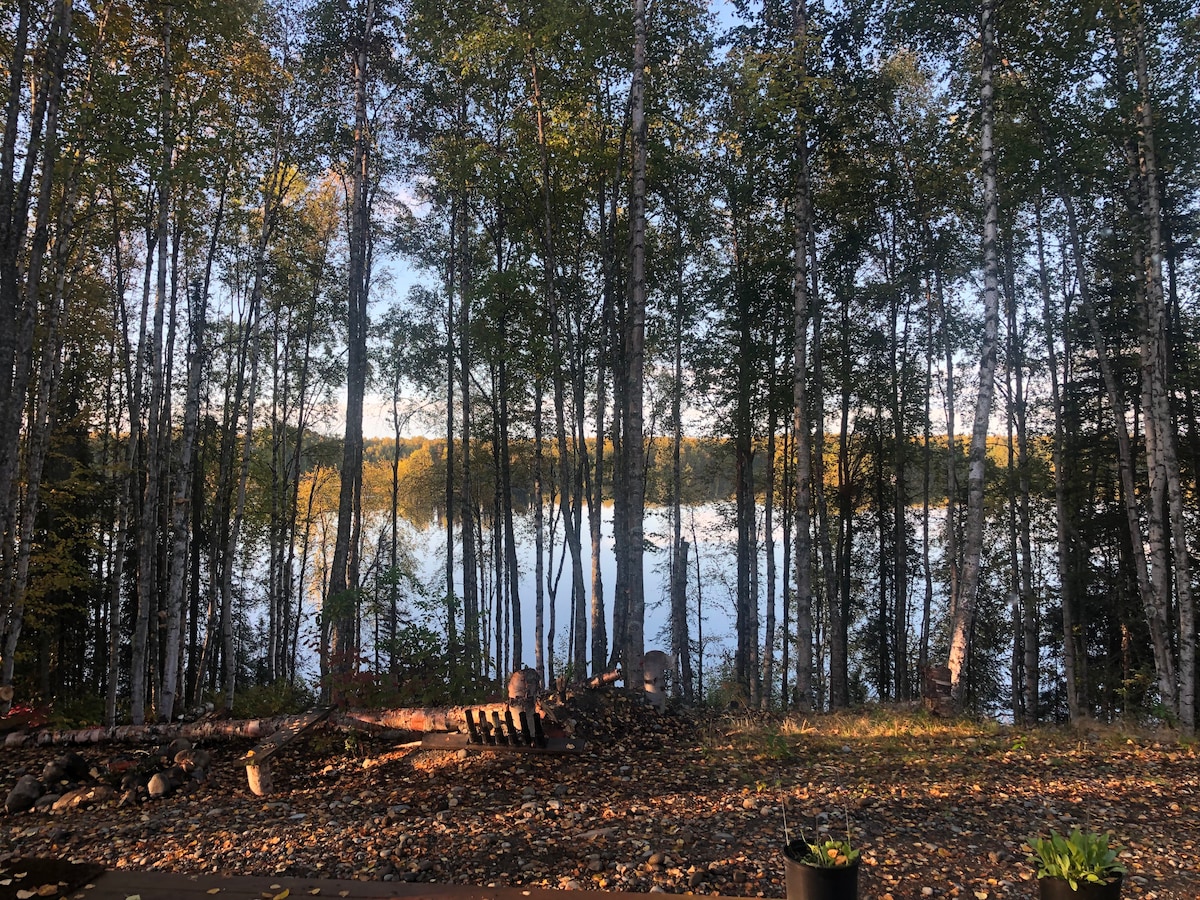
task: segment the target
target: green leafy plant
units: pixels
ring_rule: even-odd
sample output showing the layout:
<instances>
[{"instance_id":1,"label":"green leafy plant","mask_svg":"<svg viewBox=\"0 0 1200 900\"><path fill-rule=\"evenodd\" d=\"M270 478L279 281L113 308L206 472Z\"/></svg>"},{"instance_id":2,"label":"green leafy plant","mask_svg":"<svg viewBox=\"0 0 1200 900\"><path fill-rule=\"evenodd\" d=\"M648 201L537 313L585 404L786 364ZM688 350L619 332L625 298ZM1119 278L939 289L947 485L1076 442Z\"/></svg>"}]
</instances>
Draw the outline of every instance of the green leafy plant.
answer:
<instances>
[{"instance_id":1,"label":"green leafy plant","mask_svg":"<svg viewBox=\"0 0 1200 900\"><path fill-rule=\"evenodd\" d=\"M792 842L787 845L786 852L792 860L811 866L825 868L846 867L854 864L861 852L853 848L849 840L839 840L830 838L818 843L812 843L802 840Z\"/></svg>"},{"instance_id":2,"label":"green leafy plant","mask_svg":"<svg viewBox=\"0 0 1200 900\"><path fill-rule=\"evenodd\" d=\"M787 822L786 799L782 804L785 834L785 855L794 861L807 865L822 868L838 868L852 866L858 859L861 853L851 846L848 810L846 818L846 838L842 840L829 838L817 843L810 843L802 836L796 840L791 840Z\"/></svg>"},{"instance_id":3,"label":"green leafy plant","mask_svg":"<svg viewBox=\"0 0 1200 900\"><path fill-rule=\"evenodd\" d=\"M1073 891L1078 890L1079 883L1104 883L1127 870L1116 860L1120 846L1109 844L1109 835L1082 831L1076 827L1066 837L1052 830L1048 838L1031 838L1028 842L1033 852L1028 860L1037 865L1037 877L1057 877L1066 880Z\"/></svg>"}]
</instances>

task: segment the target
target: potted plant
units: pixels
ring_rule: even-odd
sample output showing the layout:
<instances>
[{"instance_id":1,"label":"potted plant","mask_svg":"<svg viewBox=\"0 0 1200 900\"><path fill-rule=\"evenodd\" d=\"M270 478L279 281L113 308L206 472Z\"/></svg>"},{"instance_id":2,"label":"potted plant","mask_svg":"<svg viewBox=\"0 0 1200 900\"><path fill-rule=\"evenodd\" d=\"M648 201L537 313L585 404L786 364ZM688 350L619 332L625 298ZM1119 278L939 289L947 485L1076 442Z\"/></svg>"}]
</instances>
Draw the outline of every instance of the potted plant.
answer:
<instances>
[{"instance_id":1,"label":"potted plant","mask_svg":"<svg viewBox=\"0 0 1200 900\"><path fill-rule=\"evenodd\" d=\"M788 841L784 848L787 900L856 900L858 893L858 879L860 852L852 847L848 835L846 840L827 839L819 843L810 843L802 839Z\"/></svg>"},{"instance_id":2,"label":"potted plant","mask_svg":"<svg viewBox=\"0 0 1200 900\"><path fill-rule=\"evenodd\" d=\"M1109 844L1109 835L1075 829L1067 837L1051 830L1049 838L1030 838L1029 844L1033 851L1029 861L1036 864L1041 900L1115 900L1119 897L1125 868L1118 861L1119 846Z\"/></svg>"}]
</instances>

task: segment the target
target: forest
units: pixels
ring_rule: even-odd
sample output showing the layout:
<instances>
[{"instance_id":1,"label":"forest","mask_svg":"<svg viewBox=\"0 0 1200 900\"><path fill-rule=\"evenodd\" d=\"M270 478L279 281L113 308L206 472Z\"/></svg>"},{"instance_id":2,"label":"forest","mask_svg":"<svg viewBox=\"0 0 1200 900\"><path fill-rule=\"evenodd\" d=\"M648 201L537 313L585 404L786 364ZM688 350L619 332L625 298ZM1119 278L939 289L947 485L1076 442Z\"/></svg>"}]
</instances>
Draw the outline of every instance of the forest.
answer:
<instances>
[{"instance_id":1,"label":"forest","mask_svg":"<svg viewBox=\"0 0 1200 900\"><path fill-rule=\"evenodd\" d=\"M1200 143L1200 10L1193 0L742 0L710 6L701 0L0 0L0 64L5 92L0 158L0 707L47 705L62 722L170 721L194 709L310 702L424 704L486 696L522 665L548 683L621 668L636 687L648 649L668 650L679 700L805 711L917 700L930 667L947 667L955 708L1027 723L1095 718L1161 722L1194 733L1196 480L1200 462L1197 255ZM702 671L700 592L712 603L714 571L728 584L729 642ZM720 518L721 553L703 566L691 516L702 506ZM440 534L432 579L412 559L414 530ZM647 631L648 613L665 617L668 647ZM667 574L648 590L651 554Z\"/></svg>"}]
</instances>

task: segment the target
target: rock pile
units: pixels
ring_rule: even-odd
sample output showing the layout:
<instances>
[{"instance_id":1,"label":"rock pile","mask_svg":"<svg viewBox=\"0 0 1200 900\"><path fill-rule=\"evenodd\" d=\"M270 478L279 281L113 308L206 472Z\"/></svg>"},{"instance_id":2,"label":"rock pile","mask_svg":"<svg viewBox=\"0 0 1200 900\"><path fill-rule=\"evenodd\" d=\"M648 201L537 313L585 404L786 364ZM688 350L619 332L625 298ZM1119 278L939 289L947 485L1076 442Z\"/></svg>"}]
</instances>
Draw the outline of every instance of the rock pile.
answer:
<instances>
[{"instance_id":1,"label":"rock pile","mask_svg":"<svg viewBox=\"0 0 1200 900\"><path fill-rule=\"evenodd\" d=\"M60 812L80 807L117 801L119 805L139 803L147 799L160 799L180 791L191 791L207 780L212 760L208 751L194 747L188 740L180 738L150 753L120 753L95 763L74 751L65 752L46 764L39 777L28 771L21 774L5 799L5 809L11 814L33 809Z\"/></svg>"}]
</instances>

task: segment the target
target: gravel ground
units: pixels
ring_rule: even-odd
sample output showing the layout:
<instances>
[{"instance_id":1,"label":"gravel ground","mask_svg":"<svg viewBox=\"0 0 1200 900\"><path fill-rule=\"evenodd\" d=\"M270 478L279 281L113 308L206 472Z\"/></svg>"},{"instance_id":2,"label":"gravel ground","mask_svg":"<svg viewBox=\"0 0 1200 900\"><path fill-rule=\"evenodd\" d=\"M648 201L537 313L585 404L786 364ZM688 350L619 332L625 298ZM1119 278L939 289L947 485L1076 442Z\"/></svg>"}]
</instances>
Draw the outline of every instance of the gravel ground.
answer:
<instances>
[{"instance_id":1,"label":"gravel ground","mask_svg":"<svg viewBox=\"0 0 1200 900\"><path fill-rule=\"evenodd\" d=\"M108 802L62 812L32 811L0 817L0 858L50 856L123 868L277 876L288 875L587 889L783 897L784 805L791 835L849 834L864 854L860 896L885 900L934 897L1033 898L1038 894L1023 839L1080 824L1114 832L1129 870L1124 896L1152 900L1200 899L1200 762L1196 746L1168 738L1131 738L1113 731L1023 731L978 725L942 725L899 713L793 720L761 715L656 715L607 693L574 712L586 751L572 756L424 751L367 736L324 730L295 742L276 759L274 795L254 797L236 760L252 741L210 742L211 776L194 790L137 805ZM0 749L0 785L6 792L24 772L38 773L60 748ZM89 761L102 763L115 747L80 748Z\"/></svg>"}]
</instances>

